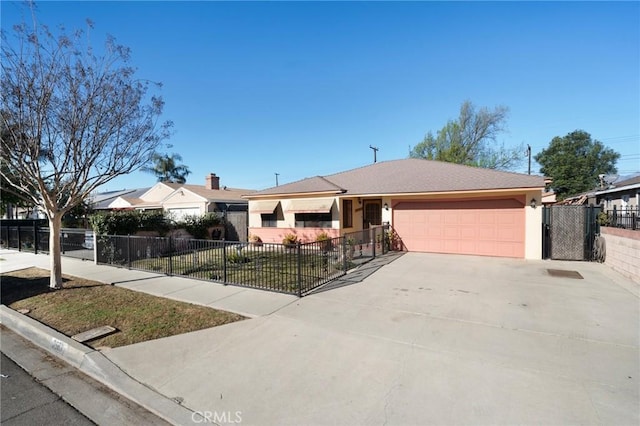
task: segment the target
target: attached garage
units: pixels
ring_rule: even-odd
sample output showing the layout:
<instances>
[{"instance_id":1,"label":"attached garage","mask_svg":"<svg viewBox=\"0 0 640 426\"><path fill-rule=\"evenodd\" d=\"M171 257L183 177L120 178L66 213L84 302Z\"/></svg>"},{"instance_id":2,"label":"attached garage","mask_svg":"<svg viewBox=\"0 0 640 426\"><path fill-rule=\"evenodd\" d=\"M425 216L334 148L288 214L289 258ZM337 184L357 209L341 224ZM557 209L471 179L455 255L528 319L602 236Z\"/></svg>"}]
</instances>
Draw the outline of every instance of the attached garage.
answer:
<instances>
[{"instance_id":1,"label":"attached garage","mask_svg":"<svg viewBox=\"0 0 640 426\"><path fill-rule=\"evenodd\" d=\"M413 201L393 200L393 225L408 251L479 255L521 258L525 258L525 219L524 196L519 199L514 198L496 199L475 199L451 201Z\"/></svg>"}]
</instances>

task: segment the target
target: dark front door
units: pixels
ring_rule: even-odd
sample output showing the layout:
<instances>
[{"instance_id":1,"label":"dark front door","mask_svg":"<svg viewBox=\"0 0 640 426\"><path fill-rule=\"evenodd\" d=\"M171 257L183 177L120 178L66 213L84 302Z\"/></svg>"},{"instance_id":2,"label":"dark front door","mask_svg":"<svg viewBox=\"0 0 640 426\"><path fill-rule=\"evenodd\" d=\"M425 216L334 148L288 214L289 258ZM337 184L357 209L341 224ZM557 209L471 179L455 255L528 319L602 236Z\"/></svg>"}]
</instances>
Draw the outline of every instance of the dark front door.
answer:
<instances>
[{"instance_id":1,"label":"dark front door","mask_svg":"<svg viewBox=\"0 0 640 426\"><path fill-rule=\"evenodd\" d=\"M382 211L381 200L363 200L363 228L367 229L371 226L382 225Z\"/></svg>"}]
</instances>

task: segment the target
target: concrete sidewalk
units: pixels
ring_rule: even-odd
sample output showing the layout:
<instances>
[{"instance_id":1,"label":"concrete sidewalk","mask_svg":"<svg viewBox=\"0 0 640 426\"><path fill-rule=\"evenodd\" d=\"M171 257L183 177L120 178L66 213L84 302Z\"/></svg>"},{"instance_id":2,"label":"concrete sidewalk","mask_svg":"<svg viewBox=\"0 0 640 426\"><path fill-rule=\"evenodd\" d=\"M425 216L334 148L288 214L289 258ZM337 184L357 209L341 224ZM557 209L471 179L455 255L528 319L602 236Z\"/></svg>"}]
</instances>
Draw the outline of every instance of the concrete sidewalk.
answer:
<instances>
[{"instance_id":1,"label":"concrete sidewalk","mask_svg":"<svg viewBox=\"0 0 640 426\"><path fill-rule=\"evenodd\" d=\"M270 292L197 280L95 264L95 263L67 257L62 257L62 268L64 274L92 280L158 296L195 304L202 305L243 315L251 318L268 315L298 300L297 296ZM37 267L46 269L50 268L48 255L35 255L31 253L0 249L0 273L32 267Z\"/></svg>"}]
</instances>

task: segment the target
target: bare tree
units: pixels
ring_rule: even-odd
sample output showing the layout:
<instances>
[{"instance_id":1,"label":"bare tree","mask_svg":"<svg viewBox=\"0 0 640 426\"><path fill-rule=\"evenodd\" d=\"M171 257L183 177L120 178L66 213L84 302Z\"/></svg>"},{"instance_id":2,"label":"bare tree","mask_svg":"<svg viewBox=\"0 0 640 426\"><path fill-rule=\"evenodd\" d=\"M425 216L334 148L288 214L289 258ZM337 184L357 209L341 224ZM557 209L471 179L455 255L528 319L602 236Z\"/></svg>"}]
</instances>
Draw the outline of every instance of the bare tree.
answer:
<instances>
[{"instance_id":1,"label":"bare tree","mask_svg":"<svg viewBox=\"0 0 640 426\"><path fill-rule=\"evenodd\" d=\"M51 288L60 288L62 284L60 241L61 223L63 215L82 202L97 188L117 177L139 169L147 163L162 141L169 136L170 122L159 122L163 106L162 99L147 93L151 82L134 78L135 70L129 64L130 50L116 43L114 37L107 37L103 54L95 54L88 37L93 24L87 20L87 29L69 33L62 27L56 35L46 26L38 23L32 7L33 24L16 25L10 35L2 31L0 91L0 108L3 132L0 153L5 166L0 169L8 187L2 189L31 202L47 214L50 228Z\"/></svg>"}]
</instances>

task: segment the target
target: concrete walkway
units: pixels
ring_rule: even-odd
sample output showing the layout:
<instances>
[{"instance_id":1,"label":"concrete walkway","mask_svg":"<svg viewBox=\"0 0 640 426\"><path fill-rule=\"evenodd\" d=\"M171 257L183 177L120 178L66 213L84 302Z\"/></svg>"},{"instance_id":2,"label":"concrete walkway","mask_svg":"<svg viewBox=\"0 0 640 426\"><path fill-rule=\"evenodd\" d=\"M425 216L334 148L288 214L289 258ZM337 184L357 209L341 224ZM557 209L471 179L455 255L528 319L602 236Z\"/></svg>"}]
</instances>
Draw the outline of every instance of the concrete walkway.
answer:
<instances>
[{"instance_id":1,"label":"concrete walkway","mask_svg":"<svg viewBox=\"0 0 640 426\"><path fill-rule=\"evenodd\" d=\"M300 424L596 424L637 425L640 421L640 305L635 284L600 263L536 261L409 253L357 281L348 276L333 288L299 299L272 293L262 296L246 289L228 288L264 298L266 307L249 308L254 302L246 302L240 310L251 311L255 318L219 327L103 351L104 355L130 376L168 398L175 398L191 411L220 424L236 423L265 425ZM133 271L115 270L123 275L114 279L124 285L159 280L168 296L189 291L190 285L217 285L165 277L150 278ZM578 271L583 280L550 276L548 269ZM65 262L65 273L76 274ZM227 297L251 297L233 293ZM0 253L9 263L10 254Z\"/></svg>"}]
</instances>

